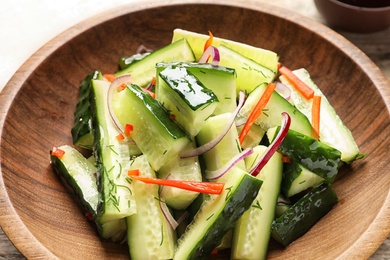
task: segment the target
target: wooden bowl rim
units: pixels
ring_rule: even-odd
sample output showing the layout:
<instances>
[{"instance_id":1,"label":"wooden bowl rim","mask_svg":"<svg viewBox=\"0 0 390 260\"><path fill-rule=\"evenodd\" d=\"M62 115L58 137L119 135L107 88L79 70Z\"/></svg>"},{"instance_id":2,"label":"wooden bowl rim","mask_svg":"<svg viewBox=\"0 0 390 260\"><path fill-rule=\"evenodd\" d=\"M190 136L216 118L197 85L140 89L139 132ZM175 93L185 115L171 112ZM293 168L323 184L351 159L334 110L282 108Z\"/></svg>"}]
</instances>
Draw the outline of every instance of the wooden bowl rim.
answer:
<instances>
[{"instance_id":1,"label":"wooden bowl rim","mask_svg":"<svg viewBox=\"0 0 390 260\"><path fill-rule=\"evenodd\" d=\"M166 8L173 5L182 5L203 4L222 5L249 9L275 16L280 19L284 19L316 34L336 47L352 59L370 79L376 87L385 103L390 114L390 86L389 82L377 66L360 50L345 38L329 28L304 16L264 2L241 0L177 0L171 1L153 0L151 1L138 1L106 11L83 21L61 33L44 45L27 60L17 71L6 85L0 94L0 139L4 128L5 119L15 97L24 83L40 64L49 56L66 43L91 28L105 22L130 13L155 8ZM25 225L16 212L9 198L5 186L0 165L0 226L13 244L25 257L51 259L57 257L38 241ZM377 249L390 233L390 189L383 207L364 234L349 247L341 256L347 258L370 256ZM373 245L370 247L364 246L368 244Z\"/></svg>"}]
</instances>

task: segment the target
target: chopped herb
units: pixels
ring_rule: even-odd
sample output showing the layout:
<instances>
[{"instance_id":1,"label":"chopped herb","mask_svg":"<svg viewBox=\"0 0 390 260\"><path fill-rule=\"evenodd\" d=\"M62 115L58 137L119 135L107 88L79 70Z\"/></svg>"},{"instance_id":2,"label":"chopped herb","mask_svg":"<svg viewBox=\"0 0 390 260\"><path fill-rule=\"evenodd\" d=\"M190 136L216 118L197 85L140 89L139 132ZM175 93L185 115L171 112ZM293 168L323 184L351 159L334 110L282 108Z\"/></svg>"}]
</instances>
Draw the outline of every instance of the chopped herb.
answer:
<instances>
[{"instance_id":1,"label":"chopped herb","mask_svg":"<svg viewBox=\"0 0 390 260\"><path fill-rule=\"evenodd\" d=\"M132 179L130 177L126 177L125 180L130 184L132 184Z\"/></svg>"},{"instance_id":2,"label":"chopped herb","mask_svg":"<svg viewBox=\"0 0 390 260\"><path fill-rule=\"evenodd\" d=\"M269 114L267 112L270 110L268 109L263 109L262 111L265 116L268 117L269 117Z\"/></svg>"},{"instance_id":3,"label":"chopped herb","mask_svg":"<svg viewBox=\"0 0 390 260\"><path fill-rule=\"evenodd\" d=\"M225 190L229 191L228 192L225 198L225 201L229 200L232 195L231 193L233 186L231 186L225 189Z\"/></svg>"},{"instance_id":4,"label":"chopped herb","mask_svg":"<svg viewBox=\"0 0 390 260\"><path fill-rule=\"evenodd\" d=\"M258 200L257 199L255 204L252 204L252 207L257 208L261 210L262 210L262 208Z\"/></svg>"},{"instance_id":5,"label":"chopped herb","mask_svg":"<svg viewBox=\"0 0 390 260\"><path fill-rule=\"evenodd\" d=\"M113 152L117 155L119 154L114 150L113 146L115 145L108 145L107 147Z\"/></svg>"},{"instance_id":6,"label":"chopped herb","mask_svg":"<svg viewBox=\"0 0 390 260\"><path fill-rule=\"evenodd\" d=\"M252 169L256 162L259 156L259 154L256 154L256 156L251 164L250 169Z\"/></svg>"},{"instance_id":7,"label":"chopped herb","mask_svg":"<svg viewBox=\"0 0 390 260\"><path fill-rule=\"evenodd\" d=\"M113 165L107 172L107 173L112 171L115 167L115 165Z\"/></svg>"},{"instance_id":8,"label":"chopped herb","mask_svg":"<svg viewBox=\"0 0 390 260\"><path fill-rule=\"evenodd\" d=\"M160 247L163 243L164 239L164 229L162 224L161 227L161 238Z\"/></svg>"},{"instance_id":9,"label":"chopped herb","mask_svg":"<svg viewBox=\"0 0 390 260\"><path fill-rule=\"evenodd\" d=\"M202 108L200 109L203 110L207 108L207 107L213 103L214 102L210 102L208 103Z\"/></svg>"},{"instance_id":10,"label":"chopped herb","mask_svg":"<svg viewBox=\"0 0 390 260\"><path fill-rule=\"evenodd\" d=\"M159 197L154 197L154 199L162 203L164 203L166 202Z\"/></svg>"},{"instance_id":11,"label":"chopped herb","mask_svg":"<svg viewBox=\"0 0 390 260\"><path fill-rule=\"evenodd\" d=\"M117 185L117 187L121 187L127 189L132 196L132 191L128 186L124 185Z\"/></svg>"},{"instance_id":12,"label":"chopped herb","mask_svg":"<svg viewBox=\"0 0 390 260\"><path fill-rule=\"evenodd\" d=\"M236 141L236 146L239 154L242 150L241 147L241 146L238 139L234 140Z\"/></svg>"},{"instance_id":13,"label":"chopped herb","mask_svg":"<svg viewBox=\"0 0 390 260\"><path fill-rule=\"evenodd\" d=\"M122 164L117 161L117 162L119 165L119 171L117 177L116 176L117 179L121 176L122 172Z\"/></svg>"}]
</instances>

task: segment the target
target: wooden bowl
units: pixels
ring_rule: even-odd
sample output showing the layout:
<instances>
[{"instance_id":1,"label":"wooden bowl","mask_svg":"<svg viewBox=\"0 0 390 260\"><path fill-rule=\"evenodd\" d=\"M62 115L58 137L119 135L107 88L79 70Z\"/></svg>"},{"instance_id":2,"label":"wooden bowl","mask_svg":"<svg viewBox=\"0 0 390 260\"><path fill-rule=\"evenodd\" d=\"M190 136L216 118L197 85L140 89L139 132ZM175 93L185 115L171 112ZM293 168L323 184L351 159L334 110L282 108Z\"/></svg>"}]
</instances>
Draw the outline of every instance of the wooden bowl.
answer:
<instances>
[{"instance_id":1,"label":"wooden bowl","mask_svg":"<svg viewBox=\"0 0 390 260\"><path fill-rule=\"evenodd\" d=\"M17 72L3 90L0 97L0 155L1 159L0 192L0 225L15 246L26 258L99 259L128 258L127 246L101 241L72 198L54 174L49 162L49 150L54 146L71 143L70 131L73 121L73 112L77 98L79 84L86 74L98 68L107 74L117 69L117 59L123 55L132 54L141 43L153 49L169 44L173 28L177 27L204 33L211 29L214 35L277 51L282 63L293 69L304 67L309 71L354 135L362 153L368 154L365 158L343 169L334 185L340 200L337 206L305 235L285 249L271 242L268 258L298 259L321 258L333 259L337 257L354 258L366 258L374 252L390 233L390 200L389 196L390 176L388 167L390 144L389 132L390 128L390 88L389 83L374 64L361 51L335 32L320 24L294 13L258 2L216 0L212 3L207 1L182 1L141 2L104 13L75 26L48 43L28 60Z\"/></svg>"}]
</instances>

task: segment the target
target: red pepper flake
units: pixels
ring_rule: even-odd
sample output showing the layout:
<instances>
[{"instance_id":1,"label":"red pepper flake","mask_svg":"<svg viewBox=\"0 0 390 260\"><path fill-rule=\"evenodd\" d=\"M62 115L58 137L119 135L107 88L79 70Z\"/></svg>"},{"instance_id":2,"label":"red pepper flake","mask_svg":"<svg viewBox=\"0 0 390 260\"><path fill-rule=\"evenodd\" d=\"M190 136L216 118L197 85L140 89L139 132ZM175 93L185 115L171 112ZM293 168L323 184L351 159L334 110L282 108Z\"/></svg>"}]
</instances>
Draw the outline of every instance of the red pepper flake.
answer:
<instances>
[{"instance_id":1,"label":"red pepper flake","mask_svg":"<svg viewBox=\"0 0 390 260\"><path fill-rule=\"evenodd\" d=\"M208 31L209 35L209 37L205 43L204 48L204 52L208 47L212 46L213 40L213 35L211 31Z\"/></svg>"},{"instance_id":2,"label":"red pepper flake","mask_svg":"<svg viewBox=\"0 0 390 260\"><path fill-rule=\"evenodd\" d=\"M217 255L218 253L218 248L215 248L211 253L211 255Z\"/></svg>"},{"instance_id":3,"label":"red pepper flake","mask_svg":"<svg viewBox=\"0 0 390 260\"><path fill-rule=\"evenodd\" d=\"M113 74L104 74L104 77L107 81L112 82L118 77Z\"/></svg>"},{"instance_id":4,"label":"red pepper flake","mask_svg":"<svg viewBox=\"0 0 390 260\"><path fill-rule=\"evenodd\" d=\"M64 156L65 153L66 152L56 147L53 147L52 150L51 154L56 157L60 159Z\"/></svg>"},{"instance_id":5,"label":"red pepper flake","mask_svg":"<svg viewBox=\"0 0 390 260\"><path fill-rule=\"evenodd\" d=\"M175 114L171 114L171 118L174 120L176 120L176 115Z\"/></svg>"},{"instance_id":6,"label":"red pepper flake","mask_svg":"<svg viewBox=\"0 0 390 260\"><path fill-rule=\"evenodd\" d=\"M320 120L321 102L321 96L314 95L316 96L313 97L312 110L312 120L313 132L312 134L314 138L318 140L319 139L320 131Z\"/></svg>"},{"instance_id":7,"label":"red pepper flake","mask_svg":"<svg viewBox=\"0 0 390 260\"><path fill-rule=\"evenodd\" d=\"M90 212L86 212L85 215L88 220L92 221L93 219L93 218Z\"/></svg>"},{"instance_id":8,"label":"red pepper flake","mask_svg":"<svg viewBox=\"0 0 390 260\"><path fill-rule=\"evenodd\" d=\"M119 134L115 137L117 141L123 141L124 139L123 133L122 135L121 133Z\"/></svg>"},{"instance_id":9,"label":"red pepper flake","mask_svg":"<svg viewBox=\"0 0 390 260\"><path fill-rule=\"evenodd\" d=\"M291 163L291 158L284 155L282 155L282 162L285 163Z\"/></svg>"},{"instance_id":10,"label":"red pepper flake","mask_svg":"<svg viewBox=\"0 0 390 260\"><path fill-rule=\"evenodd\" d=\"M140 176L140 172L139 169L131 169L129 170L128 171L128 176L131 176L129 177L134 176Z\"/></svg>"},{"instance_id":11,"label":"red pepper flake","mask_svg":"<svg viewBox=\"0 0 390 260\"><path fill-rule=\"evenodd\" d=\"M126 136L128 136L128 138L133 130L133 125L129 124L126 124L125 127L125 131L124 131Z\"/></svg>"},{"instance_id":12,"label":"red pepper flake","mask_svg":"<svg viewBox=\"0 0 390 260\"><path fill-rule=\"evenodd\" d=\"M126 88L126 84L124 83L122 84L116 88L117 92L121 92L122 91Z\"/></svg>"}]
</instances>

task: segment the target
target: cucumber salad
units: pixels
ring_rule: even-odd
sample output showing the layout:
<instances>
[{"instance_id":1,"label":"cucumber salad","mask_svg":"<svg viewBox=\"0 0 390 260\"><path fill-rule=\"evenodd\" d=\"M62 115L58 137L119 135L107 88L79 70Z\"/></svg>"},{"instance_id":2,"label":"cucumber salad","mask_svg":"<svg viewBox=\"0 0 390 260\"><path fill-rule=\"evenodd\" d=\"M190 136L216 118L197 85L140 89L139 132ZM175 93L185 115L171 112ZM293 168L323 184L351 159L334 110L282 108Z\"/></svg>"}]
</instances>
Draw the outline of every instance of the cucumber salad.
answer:
<instances>
[{"instance_id":1,"label":"cucumber salad","mask_svg":"<svg viewBox=\"0 0 390 260\"><path fill-rule=\"evenodd\" d=\"M305 233L337 204L338 198L332 187L340 167L363 157L358 148L352 135L321 91L312 80L308 71L303 68L291 70L279 62L279 57L275 52L206 34L174 29L171 44L152 51L142 46L135 54L119 59L117 73L106 74L98 70L87 75L80 85L79 97L74 112L74 125L71 131L73 143L53 147L50 153L51 164L60 178L72 191L87 217L94 224L101 239L128 244L130 259L207 259L213 254L230 254L230 259L266 259L270 240L286 247Z\"/></svg>"}]
</instances>

